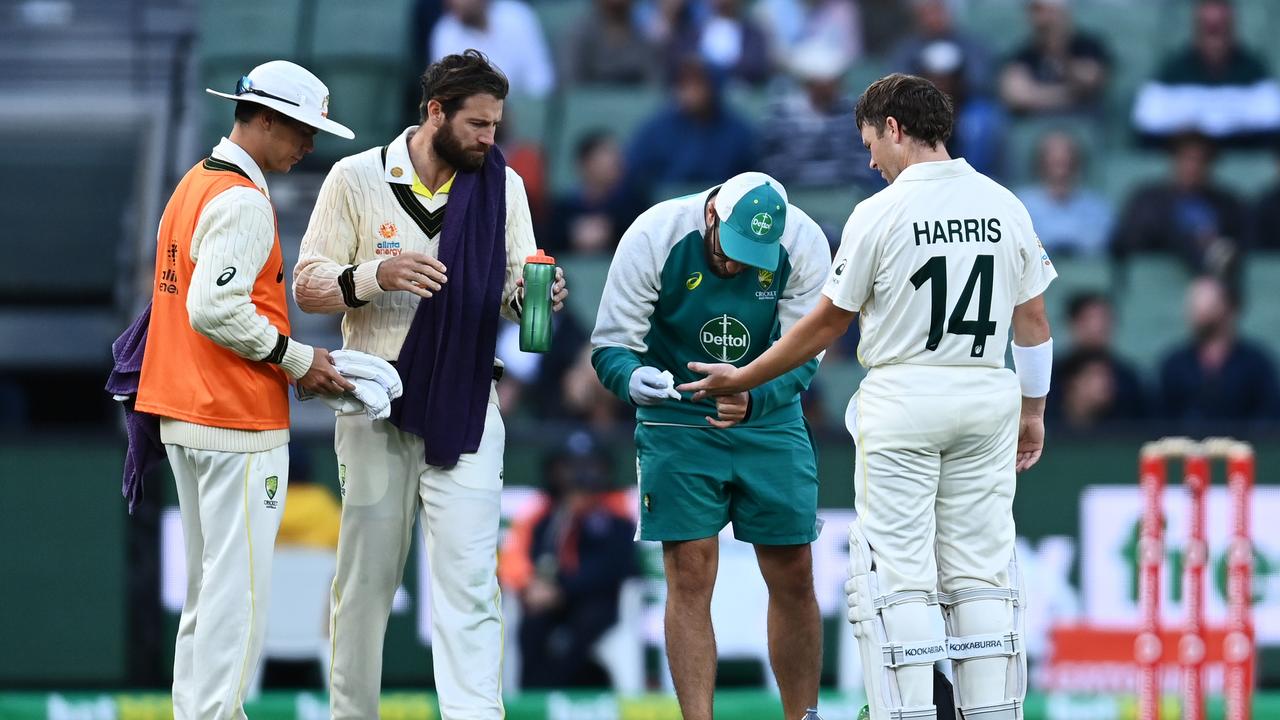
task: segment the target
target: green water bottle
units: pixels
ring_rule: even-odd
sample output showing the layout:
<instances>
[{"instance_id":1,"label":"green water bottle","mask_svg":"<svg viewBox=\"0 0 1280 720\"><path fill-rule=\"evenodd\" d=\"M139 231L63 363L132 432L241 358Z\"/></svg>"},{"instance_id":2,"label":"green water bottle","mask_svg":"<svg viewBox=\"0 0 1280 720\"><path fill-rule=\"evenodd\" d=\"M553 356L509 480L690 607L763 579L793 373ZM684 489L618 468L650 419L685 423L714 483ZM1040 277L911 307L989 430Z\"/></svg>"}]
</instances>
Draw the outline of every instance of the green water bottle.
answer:
<instances>
[{"instance_id":1,"label":"green water bottle","mask_svg":"<svg viewBox=\"0 0 1280 720\"><path fill-rule=\"evenodd\" d=\"M552 287L555 281L556 271L555 260L540 248L535 255L527 257L523 272L525 288L521 320L520 349L525 352L546 352L550 349L552 334Z\"/></svg>"}]
</instances>

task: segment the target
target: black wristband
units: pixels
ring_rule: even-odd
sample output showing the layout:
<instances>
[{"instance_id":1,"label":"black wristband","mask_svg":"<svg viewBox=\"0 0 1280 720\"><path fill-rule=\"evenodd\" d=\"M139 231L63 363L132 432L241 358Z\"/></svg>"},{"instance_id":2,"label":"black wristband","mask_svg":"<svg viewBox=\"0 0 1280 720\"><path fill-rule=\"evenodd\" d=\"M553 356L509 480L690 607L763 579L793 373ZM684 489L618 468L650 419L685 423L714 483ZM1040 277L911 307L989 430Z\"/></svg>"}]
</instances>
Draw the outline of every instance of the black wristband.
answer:
<instances>
[{"instance_id":1,"label":"black wristband","mask_svg":"<svg viewBox=\"0 0 1280 720\"><path fill-rule=\"evenodd\" d=\"M368 301L359 300L356 295L354 273L359 264L345 268L338 277L338 284L343 296L344 303L349 307L356 308L368 304Z\"/></svg>"}]
</instances>

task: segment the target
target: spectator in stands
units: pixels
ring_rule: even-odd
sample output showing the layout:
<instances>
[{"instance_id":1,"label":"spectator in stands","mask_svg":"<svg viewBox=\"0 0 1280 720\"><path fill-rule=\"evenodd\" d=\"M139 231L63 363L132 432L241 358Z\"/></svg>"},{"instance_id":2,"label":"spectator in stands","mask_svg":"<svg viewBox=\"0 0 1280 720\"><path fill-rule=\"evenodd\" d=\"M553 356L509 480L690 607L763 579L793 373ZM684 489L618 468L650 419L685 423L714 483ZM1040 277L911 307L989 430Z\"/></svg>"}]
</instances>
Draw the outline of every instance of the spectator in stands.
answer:
<instances>
[{"instance_id":1,"label":"spectator in stands","mask_svg":"<svg viewBox=\"0 0 1280 720\"><path fill-rule=\"evenodd\" d=\"M550 94L555 84L555 71L545 37L537 16L527 3L516 0L445 0L446 11L430 33L429 61L434 62L449 54L460 54L471 48L480 50L506 75L512 94L541 98Z\"/></svg>"},{"instance_id":2,"label":"spectator in stands","mask_svg":"<svg viewBox=\"0 0 1280 720\"><path fill-rule=\"evenodd\" d=\"M589 434L581 431L571 434L563 447L553 452L543 463L544 490L516 518L500 556L499 574L504 587L518 594L521 610L519 634L523 688L558 688L608 685L608 679L593 659L593 647L618 620L620 589L625 580L636 573L634 502L626 492L613 489L611 461Z\"/></svg>"},{"instance_id":3,"label":"spectator in stands","mask_svg":"<svg viewBox=\"0 0 1280 720\"><path fill-rule=\"evenodd\" d=\"M1050 418L1073 430L1082 431L1093 429L1114 417L1116 395L1115 376L1110 370L1106 356L1098 352L1082 351L1073 353L1055 365L1055 373L1058 377L1055 392L1058 396L1055 413Z\"/></svg>"},{"instance_id":4,"label":"spectator in stands","mask_svg":"<svg viewBox=\"0 0 1280 720\"><path fill-rule=\"evenodd\" d=\"M621 148L612 133L604 128L586 133L578 142L575 152L579 182L575 190L557 200L550 228L543 246L551 253L570 253L576 255L611 255L622 235L638 215L649 207L649 202L625 181L625 168Z\"/></svg>"},{"instance_id":5,"label":"spectator in stands","mask_svg":"<svg viewBox=\"0 0 1280 720\"><path fill-rule=\"evenodd\" d=\"M1100 40L1073 28L1068 6L1069 0L1029 0L1028 11L1032 34L1030 41L1020 48L1005 65L1000 78L1000 94L1006 106L1014 112L1027 114L1076 113L1092 111L1098 104L1108 79L1110 60L1108 50Z\"/></svg>"},{"instance_id":6,"label":"spectator in stands","mask_svg":"<svg viewBox=\"0 0 1280 720\"><path fill-rule=\"evenodd\" d=\"M1280 418L1280 391L1272 358L1259 346L1238 336L1237 321L1239 307L1237 295L1216 278L1205 276L1194 280L1188 289L1186 311L1192 338L1182 346L1174 349L1163 361L1160 376L1163 411L1171 419L1187 424L1200 425L1230 421L1274 421ZM1205 430L1216 433L1218 426L1209 426Z\"/></svg>"},{"instance_id":7,"label":"spectator in stands","mask_svg":"<svg viewBox=\"0 0 1280 720\"><path fill-rule=\"evenodd\" d=\"M1114 252L1122 256L1135 252L1166 252L1182 256L1193 270L1231 276L1238 266L1238 257L1246 222L1244 207L1234 194L1212 182L1212 169L1217 150L1205 136L1187 132L1174 140L1172 178L1138 188L1128 200L1116 224L1112 244Z\"/></svg>"},{"instance_id":8,"label":"spectator in stands","mask_svg":"<svg viewBox=\"0 0 1280 720\"><path fill-rule=\"evenodd\" d=\"M929 79L953 100L954 108L953 130L945 146L952 157L962 157L975 169L982 174L997 178L1003 175L1002 156L1005 121L1004 113L996 102L967 85L965 68L968 61L960 45L948 40L938 40L924 46L910 65L910 72Z\"/></svg>"},{"instance_id":9,"label":"spectator in stands","mask_svg":"<svg viewBox=\"0 0 1280 720\"><path fill-rule=\"evenodd\" d=\"M856 60L863 55L861 17L856 0L761 0L756 6L755 17L768 34L775 64L778 68L787 69L794 54L802 47L813 43L822 44L833 49L846 64Z\"/></svg>"},{"instance_id":10,"label":"spectator in stands","mask_svg":"<svg viewBox=\"0 0 1280 720\"><path fill-rule=\"evenodd\" d=\"M664 49L668 48L676 37L681 36L692 26L706 17L708 12L704 3L699 0L651 0L637 5L637 16L646 38L657 46Z\"/></svg>"},{"instance_id":11,"label":"spectator in stands","mask_svg":"<svg viewBox=\"0 0 1280 720\"><path fill-rule=\"evenodd\" d=\"M673 37L667 55L676 62L671 69L674 76L682 72L681 59L688 55L698 55L706 63L728 77L754 85L761 85L768 80L772 69L767 38L764 32L745 11L745 0L709 0L710 14L702 20L691 23Z\"/></svg>"},{"instance_id":12,"label":"spectator in stands","mask_svg":"<svg viewBox=\"0 0 1280 720\"><path fill-rule=\"evenodd\" d=\"M1274 140L1280 132L1280 84L1271 76L1264 60L1239 44L1235 36L1233 8L1227 0L1200 0L1195 11L1194 37L1191 46L1178 51L1165 61L1155 79L1144 84L1136 97L1133 118L1136 129L1148 141L1165 141L1187 130L1199 131L1217 141L1244 144Z\"/></svg>"},{"instance_id":13,"label":"spectator in stands","mask_svg":"<svg viewBox=\"0 0 1280 720\"><path fill-rule=\"evenodd\" d=\"M887 57L900 41L912 31L913 10L906 0L855 0L861 20L862 55L877 59Z\"/></svg>"},{"instance_id":14,"label":"spectator in stands","mask_svg":"<svg viewBox=\"0 0 1280 720\"><path fill-rule=\"evenodd\" d=\"M1102 293L1084 292L1071 297L1068 302L1068 316L1071 344L1065 355L1054 362L1053 392L1049 395L1047 416L1079 429L1087 428L1101 421L1133 420L1145 416L1147 408L1146 392L1139 375L1131 364L1117 355L1113 346L1114 317L1110 301Z\"/></svg>"},{"instance_id":15,"label":"spectator in stands","mask_svg":"<svg viewBox=\"0 0 1280 720\"><path fill-rule=\"evenodd\" d=\"M912 32L897 43L889 57L888 72L910 72L927 46L936 41L948 41L959 47L964 58L964 84L972 94L990 94L993 85L994 71L990 54L981 40L955 28L948 0L909 0L914 19Z\"/></svg>"},{"instance_id":16,"label":"spectator in stands","mask_svg":"<svg viewBox=\"0 0 1280 720\"><path fill-rule=\"evenodd\" d=\"M714 183L753 168L757 160L755 135L748 123L728 107L723 98L722 87L723 76L697 57L687 56L679 63L675 77L673 102L639 127L631 143L628 154L628 181L637 192L652 197L654 186L665 183Z\"/></svg>"},{"instance_id":17,"label":"spectator in stands","mask_svg":"<svg viewBox=\"0 0 1280 720\"><path fill-rule=\"evenodd\" d=\"M631 421L633 414L623 403L600 383L591 362L591 346L584 346L577 357L576 361L564 377L562 385L562 402L566 412L598 434L604 435L622 430L622 426Z\"/></svg>"},{"instance_id":18,"label":"spectator in stands","mask_svg":"<svg viewBox=\"0 0 1280 720\"><path fill-rule=\"evenodd\" d=\"M840 80L847 66L842 51L822 42L808 42L797 48L789 63L791 74L800 84L798 91L783 95L768 108L762 130L762 169L789 187L828 187L857 183L874 190L884 186L878 173L869 168L869 154L859 140L860 135L853 114L854 100L845 93Z\"/></svg>"},{"instance_id":19,"label":"spectator in stands","mask_svg":"<svg viewBox=\"0 0 1280 720\"><path fill-rule=\"evenodd\" d=\"M1099 192L1079 186L1085 159L1075 138L1066 131L1050 131L1040 138L1036 156L1037 184L1023 188L1017 193L1030 215L1039 239L1052 256L1098 256L1105 253L1110 239L1114 211L1109 201Z\"/></svg>"},{"instance_id":20,"label":"spectator in stands","mask_svg":"<svg viewBox=\"0 0 1280 720\"><path fill-rule=\"evenodd\" d=\"M562 398L562 386L566 376L577 361L582 348L587 345L588 337L571 312L554 313L551 319L552 331L551 349L544 353L529 353L521 351L519 343L520 327L514 323L505 323L499 332L496 348L497 357L503 361L505 373L497 386L500 405L509 416L519 413L542 419L555 419L567 417Z\"/></svg>"},{"instance_id":21,"label":"spectator in stands","mask_svg":"<svg viewBox=\"0 0 1280 720\"><path fill-rule=\"evenodd\" d=\"M1252 216L1253 228L1250 237L1251 246L1258 249L1270 251L1280 250L1280 179L1256 200ZM1276 153L1275 159L1280 165L1280 153Z\"/></svg>"},{"instance_id":22,"label":"spectator in stands","mask_svg":"<svg viewBox=\"0 0 1280 720\"><path fill-rule=\"evenodd\" d=\"M583 16L571 30L564 47L564 60L561 67L566 85L587 84L638 85L658 82L661 66L653 60L658 50L644 34L633 13L633 0L595 0L591 11Z\"/></svg>"},{"instance_id":23,"label":"spectator in stands","mask_svg":"<svg viewBox=\"0 0 1280 720\"><path fill-rule=\"evenodd\" d=\"M522 178L529 204L530 215L535 229L535 237L539 236L541 231L546 225L549 206L546 159L540 140L513 131L525 120L511 104L505 104L502 121L495 130L495 142L501 147L508 166Z\"/></svg>"}]
</instances>

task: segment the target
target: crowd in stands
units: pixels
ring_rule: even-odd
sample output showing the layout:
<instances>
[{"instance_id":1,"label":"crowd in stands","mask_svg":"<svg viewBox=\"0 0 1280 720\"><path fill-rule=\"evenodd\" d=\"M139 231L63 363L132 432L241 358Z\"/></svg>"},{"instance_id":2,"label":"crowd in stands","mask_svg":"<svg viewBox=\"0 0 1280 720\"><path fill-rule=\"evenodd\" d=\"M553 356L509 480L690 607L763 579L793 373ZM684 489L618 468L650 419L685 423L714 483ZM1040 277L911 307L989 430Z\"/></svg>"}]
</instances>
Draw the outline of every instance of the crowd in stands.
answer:
<instances>
[{"instance_id":1,"label":"crowd in stands","mask_svg":"<svg viewBox=\"0 0 1280 720\"><path fill-rule=\"evenodd\" d=\"M1111 347L1113 300L1104 292L1057 299L1067 310L1051 415L1062 427L1085 430L1112 422L1280 421L1273 358L1238 332L1243 268L1251 254L1280 248L1280 183L1250 201L1214 178L1219 157L1242 148L1274 153L1280 133L1280 82L1261 52L1239 40L1237 8L1227 0L1186 0L1189 42L1151 64L1155 71L1115 103L1119 53L1102 32L1076 23L1077 0L1008 0L1025 8L1020 41L998 44L961 20L971 3L946 0L592 0L551 54L536 11L519 0L448 0L430 35L431 58L476 45L511 70L513 92L539 96L591 86L663 88L667 102L629 134L613 130L607 118L574 143L575 187L550 195L539 242L560 255L608 257L633 218L675 188L693 191L750 168L769 172L791 189L856 187L862 197L884 186L859 139L851 112L861 87L849 81L851 68L873 66L880 73L900 71L927 76L953 97L957 115L948 150L1015 190L1028 209L1051 257L1097 259L1121 265L1131 258L1156 254L1177 258L1187 269L1186 345L1171 348L1155 370L1139 371ZM520 356L511 337L501 351L511 367L503 397L535 417L574 420L604 431L626 422L627 409L593 384L583 319L560 318L556 338L576 349L540 359ZM1099 180L1103 139L1168 158L1162 169L1117 193ZM1022 158L1011 140L1014 127L1041 123ZM820 375L810 401L814 424L827 425L817 407L843 400L823 397ZM836 362L854 357L856 332L830 355ZM1134 9L1139 0L1110 0L1118 14ZM825 224L835 246L840 226Z\"/></svg>"},{"instance_id":2,"label":"crowd in stands","mask_svg":"<svg viewBox=\"0 0 1280 720\"><path fill-rule=\"evenodd\" d=\"M1216 345L1198 354L1208 323L1192 312L1208 302L1191 300L1183 316L1192 349L1152 348L1151 354L1172 353L1163 365L1149 357L1129 367L1107 343L1113 314L1124 318L1127 308L1116 285L1096 297L1072 298L1078 283L1061 283L1049 291L1063 318L1054 416L1066 426L1087 430L1112 421L1193 421L1211 418L1279 423L1272 338L1251 346L1237 322L1258 310L1248 283L1250 260L1280 251L1280 59L1254 28L1261 0L797 0L414 0L416 63L473 47L487 53L508 75L512 89L500 140L509 162L525 179L539 245L558 258L607 260L631 222L656 201L708 187L744 170L762 170L781 180L795 198L826 191L842 193L847 205L825 215L797 200L824 227L834 248L853 202L884 187L858 137L852 111L860 90L880 75L898 70L927 76L953 97L957 115L948 150L1012 189L1028 208L1043 245L1054 260L1096 262L1123 279L1125 263L1155 256L1171 257L1186 269L1186 293L1210 280L1220 284L1222 324L1246 361ZM631 412L596 384L589 357L590 316L567 313L557 318L555 351L545 357L523 356L509 332L499 350L509 369L502 390L506 408L516 417L582 422L602 431L625 429ZM0 379L0 424L20 428L40 405ZM600 90L614 92L618 119L604 106L571 118L573 97ZM840 431L818 408L843 404L842 391L824 393L822 372L809 399L815 423ZM1255 374L1248 404L1218 397L1239 367ZM856 331L840 341L827 362L855 363ZM1253 183L1232 177L1241 157L1260 165L1268 170ZM993 8L1005 8L1000 24L976 21ZM1131 40L1108 24L1147 28ZM1175 307L1185 300L1170 295L1159 300Z\"/></svg>"}]
</instances>

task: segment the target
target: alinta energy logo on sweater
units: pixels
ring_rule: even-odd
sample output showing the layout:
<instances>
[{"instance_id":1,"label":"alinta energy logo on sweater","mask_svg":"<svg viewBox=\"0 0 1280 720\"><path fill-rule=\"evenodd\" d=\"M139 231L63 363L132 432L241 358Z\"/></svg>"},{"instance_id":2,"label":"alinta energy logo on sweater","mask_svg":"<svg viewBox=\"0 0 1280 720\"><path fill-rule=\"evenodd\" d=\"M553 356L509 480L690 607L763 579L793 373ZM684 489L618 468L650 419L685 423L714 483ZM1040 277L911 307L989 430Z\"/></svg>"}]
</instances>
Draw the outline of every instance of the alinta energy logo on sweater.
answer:
<instances>
[{"instance_id":1,"label":"alinta energy logo on sweater","mask_svg":"<svg viewBox=\"0 0 1280 720\"><path fill-rule=\"evenodd\" d=\"M385 256L398 256L401 252L401 243L397 240L392 240L397 236L398 232L396 225L392 222L383 222L378 229L378 235L383 239L376 244L375 254Z\"/></svg>"},{"instance_id":2,"label":"alinta energy logo on sweater","mask_svg":"<svg viewBox=\"0 0 1280 720\"><path fill-rule=\"evenodd\" d=\"M711 357L720 362L736 362L745 356L750 346L750 333L744 324L736 318L725 314L708 321L704 324L699 332L699 339L704 350Z\"/></svg>"}]
</instances>

